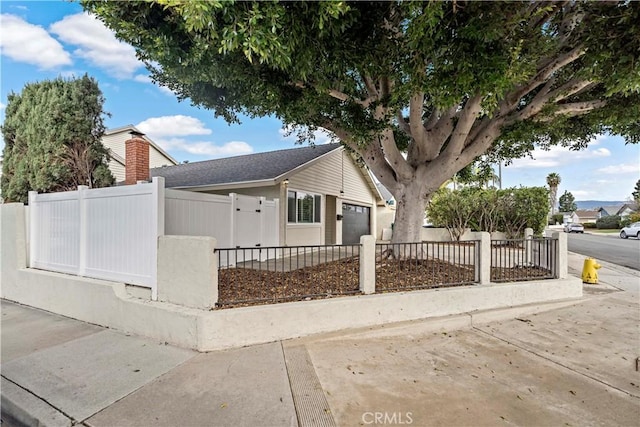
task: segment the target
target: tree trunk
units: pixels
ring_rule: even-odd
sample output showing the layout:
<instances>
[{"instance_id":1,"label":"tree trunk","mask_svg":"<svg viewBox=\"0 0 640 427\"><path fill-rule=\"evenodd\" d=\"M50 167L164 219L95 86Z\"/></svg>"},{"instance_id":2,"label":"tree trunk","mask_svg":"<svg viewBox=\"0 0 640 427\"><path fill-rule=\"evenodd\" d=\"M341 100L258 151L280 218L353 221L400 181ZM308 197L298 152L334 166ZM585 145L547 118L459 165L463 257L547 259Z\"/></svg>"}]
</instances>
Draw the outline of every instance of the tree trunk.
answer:
<instances>
[{"instance_id":1,"label":"tree trunk","mask_svg":"<svg viewBox=\"0 0 640 427\"><path fill-rule=\"evenodd\" d=\"M430 197L425 194L423 186L415 182L408 184L402 185L395 196L397 204L395 216L392 243L413 243L421 241L421 232L424 219L426 204Z\"/></svg>"}]
</instances>

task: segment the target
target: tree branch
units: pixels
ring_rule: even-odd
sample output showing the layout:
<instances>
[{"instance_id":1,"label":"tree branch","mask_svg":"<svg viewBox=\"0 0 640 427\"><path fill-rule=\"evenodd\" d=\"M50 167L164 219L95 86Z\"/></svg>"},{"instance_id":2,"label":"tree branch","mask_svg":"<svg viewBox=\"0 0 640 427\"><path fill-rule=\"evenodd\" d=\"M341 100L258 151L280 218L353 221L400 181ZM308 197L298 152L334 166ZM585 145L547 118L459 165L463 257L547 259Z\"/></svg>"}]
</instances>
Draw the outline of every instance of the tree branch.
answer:
<instances>
[{"instance_id":1,"label":"tree branch","mask_svg":"<svg viewBox=\"0 0 640 427\"><path fill-rule=\"evenodd\" d=\"M422 118L424 103L424 93L420 92L413 95L410 100L409 109L409 123L414 142L417 144L421 145L425 143L426 132L422 122Z\"/></svg>"},{"instance_id":2,"label":"tree branch","mask_svg":"<svg viewBox=\"0 0 640 427\"><path fill-rule=\"evenodd\" d=\"M554 111L552 117L543 117L538 120L542 122L551 121L553 117L562 116L573 117L585 114L597 109L601 108L607 105L607 101L603 100L593 100L591 101L579 102L563 104L559 104L558 108Z\"/></svg>"},{"instance_id":3,"label":"tree branch","mask_svg":"<svg viewBox=\"0 0 640 427\"><path fill-rule=\"evenodd\" d=\"M480 113L482 97L481 95L476 95L467 101L462 111L454 130L451 135L451 138L445 151L450 156L458 155L463 149L466 141L479 113Z\"/></svg>"},{"instance_id":4,"label":"tree branch","mask_svg":"<svg viewBox=\"0 0 640 427\"><path fill-rule=\"evenodd\" d=\"M411 131L411 129L409 125L405 120L401 109L398 109L397 113L397 119L399 127L409 138L413 138Z\"/></svg>"}]
</instances>

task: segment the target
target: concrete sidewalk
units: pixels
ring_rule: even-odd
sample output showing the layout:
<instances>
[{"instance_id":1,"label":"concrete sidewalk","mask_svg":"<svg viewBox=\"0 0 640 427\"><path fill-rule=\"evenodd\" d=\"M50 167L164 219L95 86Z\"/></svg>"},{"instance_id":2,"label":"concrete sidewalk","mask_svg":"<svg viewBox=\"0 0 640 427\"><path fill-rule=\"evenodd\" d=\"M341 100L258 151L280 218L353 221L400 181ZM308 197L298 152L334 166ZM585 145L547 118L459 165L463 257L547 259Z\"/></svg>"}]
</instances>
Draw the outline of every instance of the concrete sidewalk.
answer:
<instances>
[{"instance_id":1,"label":"concrete sidewalk","mask_svg":"<svg viewBox=\"0 0 640 427\"><path fill-rule=\"evenodd\" d=\"M585 287L586 296L582 300L514 308L356 330L219 352L199 353L116 332L8 302L2 301L2 418L5 425L71 425L79 422L89 426L313 426L386 424L426 426L537 425L637 425L640 417L640 373L636 369L636 360L640 355L640 304L634 290L640 275L608 265L599 271L601 284ZM582 257L570 253L570 270L580 273ZM632 292L618 291L629 286Z\"/></svg>"}]
</instances>

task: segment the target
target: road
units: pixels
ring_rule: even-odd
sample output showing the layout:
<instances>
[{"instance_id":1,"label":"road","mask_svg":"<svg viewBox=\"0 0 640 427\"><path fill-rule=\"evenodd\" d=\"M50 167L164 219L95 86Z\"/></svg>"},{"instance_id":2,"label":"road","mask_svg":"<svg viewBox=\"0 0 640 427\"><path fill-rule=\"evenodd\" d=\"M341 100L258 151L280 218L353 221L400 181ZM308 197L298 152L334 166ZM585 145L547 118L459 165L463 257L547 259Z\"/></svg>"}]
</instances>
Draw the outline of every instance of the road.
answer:
<instances>
[{"instance_id":1,"label":"road","mask_svg":"<svg viewBox=\"0 0 640 427\"><path fill-rule=\"evenodd\" d=\"M569 251L592 257L598 260L606 261L634 269L640 271L640 240L635 238L621 239L616 235L606 235L574 234L573 233L568 235L568 247Z\"/></svg>"}]
</instances>

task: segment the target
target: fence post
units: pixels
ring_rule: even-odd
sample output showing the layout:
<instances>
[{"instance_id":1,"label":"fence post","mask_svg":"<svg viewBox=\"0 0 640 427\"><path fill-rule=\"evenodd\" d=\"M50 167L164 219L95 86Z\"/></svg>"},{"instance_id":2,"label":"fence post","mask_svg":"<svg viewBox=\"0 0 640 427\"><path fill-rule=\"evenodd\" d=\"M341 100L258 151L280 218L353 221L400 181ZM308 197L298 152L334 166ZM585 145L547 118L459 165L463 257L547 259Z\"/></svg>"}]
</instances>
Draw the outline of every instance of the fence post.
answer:
<instances>
[{"instance_id":1,"label":"fence post","mask_svg":"<svg viewBox=\"0 0 640 427\"><path fill-rule=\"evenodd\" d=\"M568 252L567 235L563 232L555 232L552 234L552 238L557 241L557 245L554 258L554 265L556 273L556 278L561 279L566 279L568 276Z\"/></svg>"},{"instance_id":2,"label":"fence post","mask_svg":"<svg viewBox=\"0 0 640 427\"><path fill-rule=\"evenodd\" d=\"M525 261L526 265L531 265L533 257L532 256L532 251L533 247L532 243L533 235L533 229L531 228L525 228L524 232L525 248Z\"/></svg>"},{"instance_id":3,"label":"fence post","mask_svg":"<svg viewBox=\"0 0 640 427\"><path fill-rule=\"evenodd\" d=\"M364 294L371 294L375 293L375 248L376 240L374 236L370 235L363 235L360 239L360 246L359 264L360 268L359 275L359 283L360 291Z\"/></svg>"},{"instance_id":4,"label":"fence post","mask_svg":"<svg viewBox=\"0 0 640 427\"><path fill-rule=\"evenodd\" d=\"M165 235L165 181L163 177L154 177L152 180L153 189L152 194L155 206L155 215L154 217L156 233L153 244L153 250L155 254L155 259L159 260L158 239L159 237ZM156 262L154 266L151 291L152 293L152 300L158 300L158 262Z\"/></svg>"},{"instance_id":5,"label":"fence post","mask_svg":"<svg viewBox=\"0 0 640 427\"><path fill-rule=\"evenodd\" d=\"M476 270L477 280L480 285L490 284L491 272L491 235L487 232L480 232L476 234L476 239L479 238L480 242L478 252L476 256Z\"/></svg>"},{"instance_id":6,"label":"fence post","mask_svg":"<svg viewBox=\"0 0 640 427\"><path fill-rule=\"evenodd\" d=\"M86 191L88 190L88 186L84 185L79 185L77 190L79 211L79 226L80 230L79 235L79 251L78 276L86 276L87 243L87 231L88 227L87 222L87 214Z\"/></svg>"},{"instance_id":7,"label":"fence post","mask_svg":"<svg viewBox=\"0 0 640 427\"><path fill-rule=\"evenodd\" d=\"M215 306L218 300L218 257L215 251L217 244L216 239L212 237L196 236L160 236L158 240L158 300L201 309L209 309Z\"/></svg>"},{"instance_id":8,"label":"fence post","mask_svg":"<svg viewBox=\"0 0 640 427\"><path fill-rule=\"evenodd\" d=\"M37 240L39 235L38 225L36 220L37 218L37 203L36 199L38 194L37 191L29 191L28 194L29 218L29 239L28 246L29 250L28 259L28 267L32 267L34 265L36 258L36 249L39 243Z\"/></svg>"}]
</instances>

